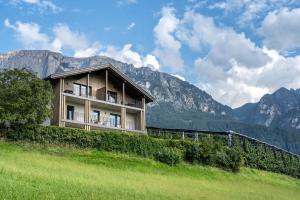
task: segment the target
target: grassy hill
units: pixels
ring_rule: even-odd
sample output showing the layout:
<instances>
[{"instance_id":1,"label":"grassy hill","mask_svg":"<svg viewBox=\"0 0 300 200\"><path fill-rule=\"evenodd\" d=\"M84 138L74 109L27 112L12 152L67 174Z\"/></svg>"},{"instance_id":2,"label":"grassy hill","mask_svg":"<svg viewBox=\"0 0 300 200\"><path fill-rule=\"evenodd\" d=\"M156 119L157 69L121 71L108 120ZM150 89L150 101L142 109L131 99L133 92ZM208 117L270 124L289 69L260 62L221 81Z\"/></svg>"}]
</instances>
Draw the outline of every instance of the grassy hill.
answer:
<instances>
[{"instance_id":1,"label":"grassy hill","mask_svg":"<svg viewBox=\"0 0 300 200\"><path fill-rule=\"evenodd\" d=\"M8 143L0 140L0 199L152 199L216 199L229 200L240 199L246 200L250 199L261 200L272 199L289 200L300 199L300 180L294 179L287 176L255 170L244 168L237 175L214 168L181 164L175 167L170 167L152 160L120 154L101 152L93 150L84 150L67 147L33 145L26 143Z\"/></svg>"}]
</instances>

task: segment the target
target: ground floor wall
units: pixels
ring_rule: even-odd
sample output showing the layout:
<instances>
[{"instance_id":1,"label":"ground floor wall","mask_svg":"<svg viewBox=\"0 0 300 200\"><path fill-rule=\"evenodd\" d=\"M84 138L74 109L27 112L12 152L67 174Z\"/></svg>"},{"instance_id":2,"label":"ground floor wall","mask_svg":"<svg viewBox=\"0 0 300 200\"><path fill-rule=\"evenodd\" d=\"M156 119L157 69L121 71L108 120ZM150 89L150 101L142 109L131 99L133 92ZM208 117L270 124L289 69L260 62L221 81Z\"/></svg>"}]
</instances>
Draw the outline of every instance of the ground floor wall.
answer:
<instances>
[{"instance_id":1,"label":"ground floor wall","mask_svg":"<svg viewBox=\"0 0 300 200\"><path fill-rule=\"evenodd\" d=\"M80 103L76 103L71 101L66 100L64 108L63 116L61 117L63 121L67 121L70 123L65 123L64 126L77 127L75 128L81 127L90 129L90 127L97 128L105 128L105 127L109 129L110 127L123 129L145 131L141 129L141 116L143 112L140 110L133 111L129 109L128 111L125 107L115 107L111 109L104 106L106 105L96 104L88 104L88 107L85 100ZM82 125L75 124L77 122Z\"/></svg>"}]
</instances>

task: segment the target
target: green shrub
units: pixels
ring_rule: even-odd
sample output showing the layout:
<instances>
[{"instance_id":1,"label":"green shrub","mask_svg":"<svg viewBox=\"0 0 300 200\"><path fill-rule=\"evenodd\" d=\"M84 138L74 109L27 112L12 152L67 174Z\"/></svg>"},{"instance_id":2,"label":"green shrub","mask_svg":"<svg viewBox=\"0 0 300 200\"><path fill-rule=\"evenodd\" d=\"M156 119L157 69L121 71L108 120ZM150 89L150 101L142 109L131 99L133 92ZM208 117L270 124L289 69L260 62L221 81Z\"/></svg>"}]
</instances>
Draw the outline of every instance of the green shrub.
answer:
<instances>
[{"instance_id":1,"label":"green shrub","mask_svg":"<svg viewBox=\"0 0 300 200\"><path fill-rule=\"evenodd\" d=\"M186 146L185 153L185 159L190 162L193 163L199 163L207 165L212 165L214 161L213 158L216 153L220 151L222 151L222 147L223 147L220 143L213 140L213 138L209 137L205 137L207 138L203 138L200 142L196 143L190 143L190 144Z\"/></svg>"},{"instance_id":2,"label":"green shrub","mask_svg":"<svg viewBox=\"0 0 300 200\"><path fill-rule=\"evenodd\" d=\"M236 149L232 148L225 148L224 151L217 152L214 159L215 159L214 163L215 163L217 167L222 168L226 170L229 170L233 172L238 172L240 168L243 164L243 158L241 154Z\"/></svg>"},{"instance_id":3,"label":"green shrub","mask_svg":"<svg viewBox=\"0 0 300 200\"><path fill-rule=\"evenodd\" d=\"M244 161L244 165L248 167L274 172L281 173L295 177L300 179L300 157L295 156L279 150L277 150L272 147L261 144L259 144L245 138L234 136L233 139L233 144L234 148L239 150L242 156Z\"/></svg>"},{"instance_id":4,"label":"green shrub","mask_svg":"<svg viewBox=\"0 0 300 200\"><path fill-rule=\"evenodd\" d=\"M23 129L0 129L0 136L4 137L10 140L17 141L19 140L45 144L59 144L76 146L82 148L94 148L103 151L111 151L137 155L142 157L153 158L170 165L175 165L182 159L188 162L220 167L221 166L222 168L240 166L239 164L234 163L225 167L218 164L215 159L217 154L225 154L229 161L231 156L227 154L226 146L221 142L217 141L212 137L201 138L201 141L197 142L171 139L165 139L153 138L146 135L106 131L86 131L81 129L67 128L62 128L50 126L33 126ZM232 162L237 162L233 158Z\"/></svg>"},{"instance_id":5,"label":"green shrub","mask_svg":"<svg viewBox=\"0 0 300 200\"><path fill-rule=\"evenodd\" d=\"M167 164L171 166L174 166L179 163L182 159L182 152L179 150L175 148L171 148L165 147L154 154L155 159L163 163Z\"/></svg>"}]
</instances>

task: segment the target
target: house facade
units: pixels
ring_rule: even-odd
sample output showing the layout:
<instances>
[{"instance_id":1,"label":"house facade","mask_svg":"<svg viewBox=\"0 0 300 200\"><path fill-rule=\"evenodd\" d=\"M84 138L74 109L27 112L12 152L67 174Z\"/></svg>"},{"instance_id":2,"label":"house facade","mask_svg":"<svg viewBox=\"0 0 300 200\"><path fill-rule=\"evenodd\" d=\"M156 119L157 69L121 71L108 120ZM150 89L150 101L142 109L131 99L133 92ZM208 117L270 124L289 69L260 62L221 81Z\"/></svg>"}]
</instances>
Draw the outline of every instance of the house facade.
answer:
<instances>
[{"instance_id":1,"label":"house facade","mask_svg":"<svg viewBox=\"0 0 300 200\"><path fill-rule=\"evenodd\" d=\"M52 124L62 127L69 127L82 128L88 130L117 130L146 133L146 104L151 102L155 99L142 88L135 83L115 67L110 64L105 64L76 70L53 74L48 77L52 84L55 95L54 102L54 108Z\"/></svg>"}]
</instances>

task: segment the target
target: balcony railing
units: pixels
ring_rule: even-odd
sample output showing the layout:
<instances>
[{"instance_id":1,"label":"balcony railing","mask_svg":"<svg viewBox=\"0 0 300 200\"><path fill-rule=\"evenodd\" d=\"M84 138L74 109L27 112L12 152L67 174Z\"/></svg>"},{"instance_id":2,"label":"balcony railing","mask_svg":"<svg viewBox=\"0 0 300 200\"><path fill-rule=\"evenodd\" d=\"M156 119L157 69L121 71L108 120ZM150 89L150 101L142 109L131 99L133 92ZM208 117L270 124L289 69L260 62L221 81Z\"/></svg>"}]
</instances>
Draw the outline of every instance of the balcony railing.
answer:
<instances>
[{"instance_id":1,"label":"balcony railing","mask_svg":"<svg viewBox=\"0 0 300 200\"><path fill-rule=\"evenodd\" d=\"M93 115L90 116L91 122L91 123L96 125L108 127L114 127L121 128L121 126L120 122L118 122L114 120L109 117L102 117L99 119Z\"/></svg>"},{"instance_id":2,"label":"balcony railing","mask_svg":"<svg viewBox=\"0 0 300 200\"><path fill-rule=\"evenodd\" d=\"M125 99L125 103L124 104L128 106L140 108L142 108L142 101L134 99Z\"/></svg>"},{"instance_id":3,"label":"balcony railing","mask_svg":"<svg viewBox=\"0 0 300 200\"><path fill-rule=\"evenodd\" d=\"M73 115L73 117L71 113L68 115L67 116L67 120L80 122L84 122L84 113L82 112L74 112Z\"/></svg>"},{"instance_id":4,"label":"balcony railing","mask_svg":"<svg viewBox=\"0 0 300 200\"><path fill-rule=\"evenodd\" d=\"M111 94L107 94L107 99L105 93L99 93L101 94L97 94L97 96L87 96L87 95L84 97L93 98L91 99L96 99L104 101L110 102L110 103L123 104L123 102L120 95ZM131 98L126 98L124 104L124 105L138 108L142 108L142 101L140 100L135 99ZM77 95L71 90L65 90L64 93L75 95Z\"/></svg>"}]
</instances>

